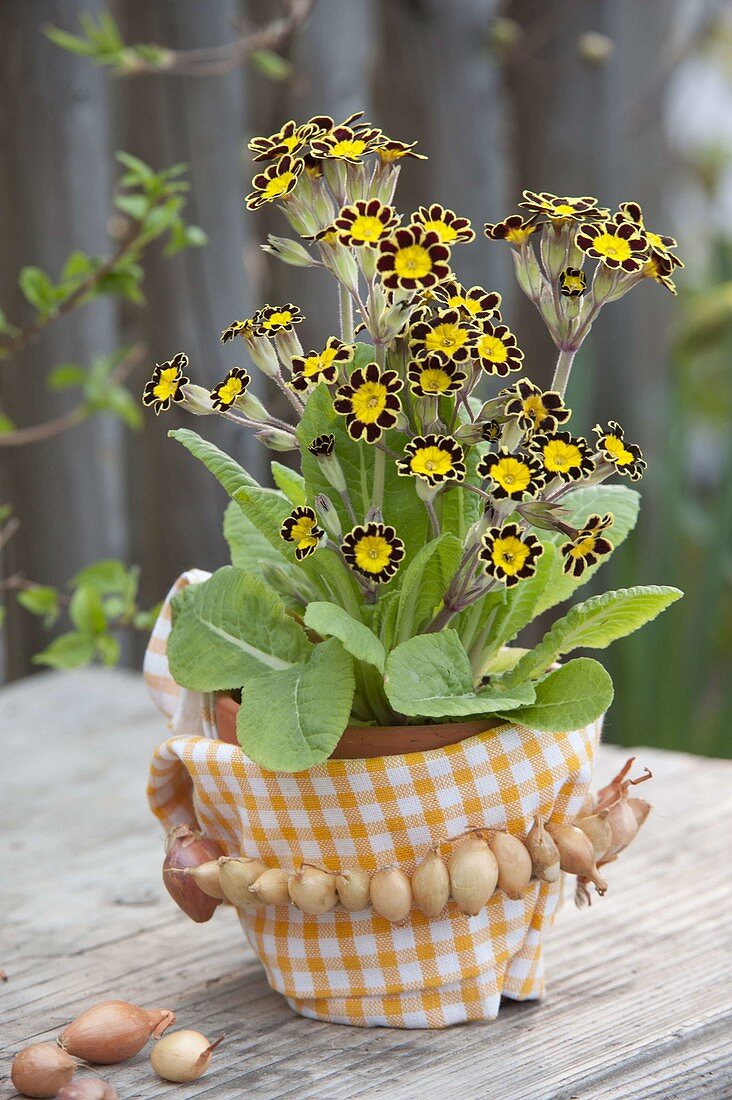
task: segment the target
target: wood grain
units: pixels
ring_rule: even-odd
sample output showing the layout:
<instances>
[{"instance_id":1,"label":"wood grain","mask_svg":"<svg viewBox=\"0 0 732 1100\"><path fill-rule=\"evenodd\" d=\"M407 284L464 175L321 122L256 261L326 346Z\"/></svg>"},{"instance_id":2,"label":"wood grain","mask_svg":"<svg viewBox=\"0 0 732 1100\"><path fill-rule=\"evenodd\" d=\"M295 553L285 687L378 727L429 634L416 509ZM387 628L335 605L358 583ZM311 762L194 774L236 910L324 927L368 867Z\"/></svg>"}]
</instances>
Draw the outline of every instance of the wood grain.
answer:
<instances>
[{"instance_id":1,"label":"wood grain","mask_svg":"<svg viewBox=\"0 0 732 1100\"><path fill-rule=\"evenodd\" d=\"M653 767L654 781L645 792L656 809L635 846L609 869L610 893L586 912L566 905L547 941L548 994L543 1005L505 1004L498 1021L439 1032L353 1029L299 1019L271 989L230 911L220 912L209 925L195 926L174 909L160 882L161 836L146 807L144 792L149 754L165 731L136 674L95 671L66 676L48 673L0 691L0 724L5 742L0 824L4 841L1 958L9 979L0 989L0 1031L8 1057L29 1042L54 1036L78 1011L101 999L118 997L177 1010L179 1025L228 1036L212 1071L195 1085L176 1087L175 1097L262 1100L352 1100L357 1097L511 1100L721 1100L732 1095L732 937L729 919L730 885L726 848L732 824L729 791L732 764L642 749L638 761ZM155 1079L143 1054L130 1063L103 1070L123 1098L170 1097L172 1088ZM604 782L624 758L619 749L601 749L597 780ZM3 1062L0 1097L11 1096Z\"/></svg>"}]
</instances>

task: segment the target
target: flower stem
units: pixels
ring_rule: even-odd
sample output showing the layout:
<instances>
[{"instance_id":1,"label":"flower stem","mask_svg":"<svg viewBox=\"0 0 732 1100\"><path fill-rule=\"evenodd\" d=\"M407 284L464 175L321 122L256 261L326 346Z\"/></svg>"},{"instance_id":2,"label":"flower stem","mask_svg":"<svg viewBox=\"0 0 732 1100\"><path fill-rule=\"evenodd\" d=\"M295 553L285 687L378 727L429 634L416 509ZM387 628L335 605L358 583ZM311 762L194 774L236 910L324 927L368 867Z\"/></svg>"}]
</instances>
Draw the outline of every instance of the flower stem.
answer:
<instances>
[{"instance_id":1,"label":"flower stem","mask_svg":"<svg viewBox=\"0 0 732 1100\"><path fill-rule=\"evenodd\" d=\"M375 448L374 461L374 473L372 495L372 508L381 510L383 506L384 489L386 462L386 452L380 448Z\"/></svg>"},{"instance_id":2,"label":"flower stem","mask_svg":"<svg viewBox=\"0 0 732 1100\"><path fill-rule=\"evenodd\" d=\"M551 389L558 392L563 397L566 391L567 386L573 363L576 353L576 348L561 350L560 352L557 361L551 386Z\"/></svg>"},{"instance_id":3,"label":"flower stem","mask_svg":"<svg viewBox=\"0 0 732 1100\"><path fill-rule=\"evenodd\" d=\"M354 339L353 306L351 295L347 287L339 283L339 298L341 337L345 343L352 343Z\"/></svg>"}]
</instances>

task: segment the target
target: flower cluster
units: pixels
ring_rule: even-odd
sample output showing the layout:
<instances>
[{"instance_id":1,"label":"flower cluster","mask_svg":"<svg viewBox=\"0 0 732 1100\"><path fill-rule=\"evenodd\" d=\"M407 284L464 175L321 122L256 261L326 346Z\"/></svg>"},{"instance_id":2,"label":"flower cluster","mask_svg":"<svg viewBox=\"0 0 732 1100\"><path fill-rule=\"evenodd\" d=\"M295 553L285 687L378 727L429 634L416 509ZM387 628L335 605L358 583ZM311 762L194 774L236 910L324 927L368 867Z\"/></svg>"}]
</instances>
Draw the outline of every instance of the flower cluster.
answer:
<instances>
[{"instance_id":1,"label":"flower cluster","mask_svg":"<svg viewBox=\"0 0 732 1100\"><path fill-rule=\"evenodd\" d=\"M298 563L323 550L336 555L367 604L374 604L407 557L417 514L435 538L458 516L463 555L435 615L440 625L500 584L509 590L535 574L547 541L555 538L564 572L577 579L612 550L612 514L589 514L570 526L561 503L579 485L597 485L615 473L637 481L647 463L616 421L595 428L596 444L571 430L565 395L573 359L601 308L648 277L674 291L672 274L682 267L673 238L648 230L639 204L626 201L613 213L594 198L525 191L518 212L485 226L485 236L512 246L519 285L539 310L559 351L554 380L543 387L523 375L503 389L493 381L524 371L524 352L502 312L499 292L461 283L453 270L453 252L476 238L469 220L439 203L426 204L404 218L392 203L402 162L424 159L410 144L389 137L356 114L340 122L326 116L284 124L276 134L253 138L249 145L258 166L246 204L250 210L276 203L299 239L271 237L266 250L293 266L325 268L338 283L341 327L321 348L305 351L298 337L305 319L295 303L263 305L251 318L232 321L220 335L224 344L241 339L255 366L277 385L294 412L294 421L270 414L250 390L250 372L235 366L209 390L189 385L185 354L156 366L142 398L157 413L181 402L197 413L219 413L255 429L259 439L274 450L302 450L304 489L277 529ZM492 398L479 395L484 382L493 382Z\"/></svg>"}]
</instances>

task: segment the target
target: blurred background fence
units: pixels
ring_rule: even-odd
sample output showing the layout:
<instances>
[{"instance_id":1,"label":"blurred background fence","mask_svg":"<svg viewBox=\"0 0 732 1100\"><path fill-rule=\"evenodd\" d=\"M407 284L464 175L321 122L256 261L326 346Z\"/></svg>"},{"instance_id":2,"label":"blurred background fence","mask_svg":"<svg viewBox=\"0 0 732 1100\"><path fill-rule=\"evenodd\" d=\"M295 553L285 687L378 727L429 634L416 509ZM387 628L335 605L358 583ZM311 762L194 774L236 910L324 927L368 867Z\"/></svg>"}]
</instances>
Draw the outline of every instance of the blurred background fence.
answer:
<instances>
[{"instance_id":1,"label":"blurred background fence","mask_svg":"<svg viewBox=\"0 0 732 1100\"><path fill-rule=\"evenodd\" d=\"M52 422L69 409L70 395L42 381L58 364L87 365L128 344L142 360L129 385L137 396L152 364L185 349L197 382L214 384L237 361L238 349L218 343L221 328L267 301L297 301L307 317L308 344L332 332L337 309L328 280L271 262L259 248L269 232L287 232L275 213L244 214L242 202L252 172L247 139L274 132L285 119L360 110L395 138L418 141L429 162L405 162L397 198L401 210L435 200L472 219L479 241L457 258L462 281L499 289L533 378L548 383L554 356L534 310L513 287L508 252L479 235L483 223L512 211L524 187L564 194L596 194L605 206L637 198L653 228L676 235L688 268L678 276L679 301L650 281L602 315L575 371L568 395L584 431L610 416L624 422L649 459L639 531L607 568L612 586L655 582L680 585L688 594L682 606L608 655L617 690L607 735L625 743L650 743L707 754L730 755L732 600L732 252L728 227L732 216L732 16L724 0L319 0L250 0L4 0L0 7L0 307L18 326L33 320L33 311L17 286L19 269L34 264L56 276L72 251L108 254L116 150L123 149L159 169L185 161L192 184L185 215L208 235L205 246L183 250L168 260L154 243L145 257L144 307L107 294L55 321L0 367L0 425ZM184 567L215 568L224 561L219 487L165 436L182 418L175 412L159 420L146 415L138 432L108 414L24 446L0 445L0 501L11 506L18 525L2 547L2 576L60 586L91 561L110 557L141 566L140 604L154 604ZM139 73L132 57L126 75L54 44L43 31L47 24L78 35L80 16L112 14L124 43L155 43L176 51L209 51L165 72ZM24 676L49 638L41 620L17 604L5 582L7 611L2 644L5 678ZM263 478L265 457L256 442L214 423L209 434ZM268 27L262 51L218 49ZM124 637L123 661L139 663L142 637Z\"/></svg>"}]
</instances>

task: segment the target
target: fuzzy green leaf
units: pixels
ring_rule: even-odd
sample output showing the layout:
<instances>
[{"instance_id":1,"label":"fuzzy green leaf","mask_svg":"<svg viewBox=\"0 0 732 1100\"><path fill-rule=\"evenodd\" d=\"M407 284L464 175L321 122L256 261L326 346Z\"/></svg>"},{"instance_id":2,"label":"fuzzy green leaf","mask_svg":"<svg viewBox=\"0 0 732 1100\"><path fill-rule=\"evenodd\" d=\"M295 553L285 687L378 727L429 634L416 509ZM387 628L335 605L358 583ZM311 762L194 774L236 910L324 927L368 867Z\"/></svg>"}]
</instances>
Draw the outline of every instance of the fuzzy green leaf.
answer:
<instances>
[{"instance_id":1,"label":"fuzzy green leaf","mask_svg":"<svg viewBox=\"0 0 732 1100\"><path fill-rule=\"evenodd\" d=\"M32 614L43 618L45 626L51 626L58 618L60 611L59 591L51 586L38 585L18 592L17 601L21 606Z\"/></svg>"},{"instance_id":2,"label":"fuzzy green leaf","mask_svg":"<svg viewBox=\"0 0 732 1100\"><path fill-rule=\"evenodd\" d=\"M509 721L518 723L534 730L546 732L566 732L580 729L601 716L609 707L613 698L612 680L606 670L595 660L583 657L571 661L566 665L551 673L534 685L536 695L535 702L512 713L498 712Z\"/></svg>"},{"instance_id":3,"label":"fuzzy green leaf","mask_svg":"<svg viewBox=\"0 0 732 1100\"><path fill-rule=\"evenodd\" d=\"M303 630L288 613L285 606L271 589L256 577L228 566L217 571L208 581L183 588L173 600L173 626L168 645L168 657L172 677L183 687L203 692L241 687L249 678L269 669L284 670L306 658L312 647Z\"/></svg>"},{"instance_id":4,"label":"fuzzy green leaf","mask_svg":"<svg viewBox=\"0 0 732 1100\"><path fill-rule=\"evenodd\" d=\"M52 282L44 271L38 267L28 266L21 269L18 280L19 288L28 302L37 310L43 314L49 313L54 308L56 301L55 289Z\"/></svg>"},{"instance_id":5,"label":"fuzzy green leaf","mask_svg":"<svg viewBox=\"0 0 732 1100\"><path fill-rule=\"evenodd\" d=\"M419 716L436 718L479 715L511 710L532 702L535 696L533 687L528 684L519 685L516 690L503 693L494 686L481 690L474 689L470 662L455 630L446 630L439 633L418 635L396 647L388 657L386 665L385 688L389 701L398 712L413 717Z\"/></svg>"},{"instance_id":6,"label":"fuzzy green leaf","mask_svg":"<svg viewBox=\"0 0 732 1100\"><path fill-rule=\"evenodd\" d=\"M236 462L213 444L205 440L195 432L189 429L174 429L169 432L169 436L180 443L210 471L232 498L243 488L258 487L258 483Z\"/></svg>"},{"instance_id":7,"label":"fuzzy green leaf","mask_svg":"<svg viewBox=\"0 0 732 1100\"><path fill-rule=\"evenodd\" d=\"M246 516L239 505L235 501L231 501L226 508L224 520L224 536L229 547L232 565L266 580L263 567L269 564L285 566L286 562L280 550L271 543Z\"/></svg>"},{"instance_id":8,"label":"fuzzy green leaf","mask_svg":"<svg viewBox=\"0 0 732 1100\"><path fill-rule=\"evenodd\" d=\"M400 585L396 627L396 642L403 642L419 631L420 627L427 623L442 600L460 563L463 548L460 540L451 534L444 534L430 542L419 551L404 571Z\"/></svg>"},{"instance_id":9,"label":"fuzzy green leaf","mask_svg":"<svg viewBox=\"0 0 732 1100\"><path fill-rule=\"evenodd\" d=\"M80 631L87 634L96 635L103 633L107 625L107 618L99 590L91 584L85 584L77 588L72 597L69 607L69 616L73 624Z\"/></svg>"},{"instance_id":10,"label":"fuzzy green leaf","mask_svg":"<svg viewBox=\"0 0 732 1100\"><path fill-rule=\"evenodd\" d=\"M237 719L237 736L244 752L263 767L274 771L297 772L320 764L331 755L349 721L355 686L352 659L337 639L332 638L314 647L307 660L287 669L267 672L249 681L242 690L242 702Z\"/></svg>"},{"instance_id":11,"label":"fuzzy green leaf","mask_svg":"<svg viewBox=\"0 0 732 1100\"><path fill-rule=\"evenodd\" d=\"M578 648L604 648L616 640L626 636L651 621L683 595L678 588L655 586L637 586L632 588L617 590L593 597L571 608L569 612L555 623L536 648L528 652L503 681L507 686L538 677L559 657Z\"/></svg>"},{"instance_id":12,"label":"fuzzy green leaf","mask_svg":"<svg viewBox=\"0 0 732 1100\"><path fill-rule=\"evenodd\" d=\"M33 657L33 662L62 670L70 670L82 667L90 663L94 658L97 640L93 635L77 631L64 634L55 639L45 650Z\"/></svg>"},{"instance_id":13,"label":"fuzzy green leaf","mask_svg":"<svg viewBox=\"0 0 732 1100\"><path fill-rule=\"evenodd\" d=\"M317 601L309 604L305 612L304 619L306 626L323 636L332 636L339 639L346 650L357 659L373 665L383 674L386 657L383 645L369 627L354 618L338 605L325 601Z\"/></svg>"},{"instance_id":14,"label":"fuzzy green leaf","mask_svg":"<svg viewBox=\"0 0 732 1100\"><path fill-rule=\"evenodd\" d=\"M300 474L288 467L276 461L272 461L271 465L272 475L278 489L286 496L293 506L301 506L307 504L307 491L304 479Z\"/></svg>"}]
</instances>

